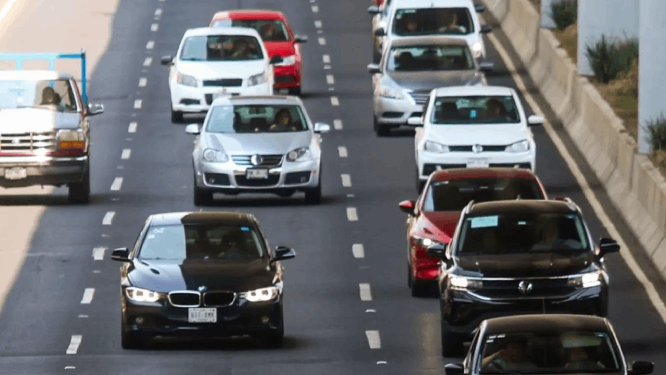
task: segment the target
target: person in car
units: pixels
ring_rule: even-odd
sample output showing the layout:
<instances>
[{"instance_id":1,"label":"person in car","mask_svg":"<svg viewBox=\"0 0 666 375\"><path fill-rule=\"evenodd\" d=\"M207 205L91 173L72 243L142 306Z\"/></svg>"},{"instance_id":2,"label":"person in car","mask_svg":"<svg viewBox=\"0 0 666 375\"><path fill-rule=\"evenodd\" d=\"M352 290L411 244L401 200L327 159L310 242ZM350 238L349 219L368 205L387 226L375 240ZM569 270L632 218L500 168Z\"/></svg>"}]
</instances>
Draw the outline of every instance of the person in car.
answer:
<instances>
[{"instance_id":1,"label":"person in car","mask_svg":"<svg viewBox=\"0 0 666 375\"><path fill-rule=\"evenodd\" d=\"M53 88L47 85L42 91L42 98L40 104L41 106L45 106L54 107L58 110L63 110L67 108L66 106L61 103L61 96L55 92Z\"/></svg>"},{"instance_id":2,"label":"person in car","mask_svg":"<svg viewBox=\"0 0 666 375\"><path fill-rule=\"evenodd\" d=\"M242 60L251 58L251 52L249 48L248 42L244 39L237 39L234 44L233 50L230 57Z\"/></svg>"},{"instance_id":3,"label":"person in car","mask_svg":"<svg viewBox=\"0 0 666 375\"><path fill-rule=\"evenodd\" d=\"M517 371L524 371L537 369L536 365L525 358L525 353L526 343L522 341L514 341L510 343L503 349L490 355L482 360L481 366L483 370Z\"/></svg>"},{"instance_id":4,"label":"person in car","mask_svg":"<svg viewBox=\"0 0 666 375\"><path fill-rule=\"evenodd\" d=\"M287 108L283 108L278 111L274 117L274 124L268 129L271 131L281 132L288 131L296 131L297 129L293 121L290 110Z\"/></svg>"},{"instance_id":5,"label":"person in car","mask_svg":"<svg viewBox=\"0 0 666 375\"><path fill-rule=\"evenodd\" d=\"M569 362L565 366L566 369L582 371L596 370L605 369L605 366L601 363L590 358L586 352L585 348L581 347L575 347L570 349L568 354L569 358Z\"/></svg>"},{"instance_id":6,"label":"person in car","mask_svg":"<svg viewBox=\"0 0 666 375\"><path fill-rule=\"evenodd\" d=\"M502 122L510 121L514 120L508 116L508 112L506 108L502 102L496 99L489 99L486 103L486 115L487 121Z\"/></svg>"},{"instance_id":7,"label":"person in car","mask_svg":"<svg viewBox=\"0 0 666 375\"><path fill-rule=\"evenodd\" d=\"M541 234L541 240L532 247L532 250L542 250L565 249L577 249L581 247L581 245L578 241L568 238L564 238L565 236L561 235L557 222L545 222L541 224L540 236Z\"/></svg>"},{"instance_id":8,"label":"person in car","mask_svg":"<svg viewBox=\"0 0 666 375\"><path fill-rule=\"evenodd\" d=\"M457 13L449 11L444 9L438 12L439 18L439 25L438 32L443 33L466 33L466 28L462 26L458 25L458 17Z\"/></svg>"},{"instance_id":9,"label":"person in car","mask_svg":"<svg viewBox=\"0 0 666 375\"><path fill-rule=\"evenodd\" d=\"M237 229L232 229L222 237L220 246L221 250L217 256L218 258L233 259L246 259L252 256L251 255L245 245L245 237L241 231Z\"/></svg>"}]
</instances>

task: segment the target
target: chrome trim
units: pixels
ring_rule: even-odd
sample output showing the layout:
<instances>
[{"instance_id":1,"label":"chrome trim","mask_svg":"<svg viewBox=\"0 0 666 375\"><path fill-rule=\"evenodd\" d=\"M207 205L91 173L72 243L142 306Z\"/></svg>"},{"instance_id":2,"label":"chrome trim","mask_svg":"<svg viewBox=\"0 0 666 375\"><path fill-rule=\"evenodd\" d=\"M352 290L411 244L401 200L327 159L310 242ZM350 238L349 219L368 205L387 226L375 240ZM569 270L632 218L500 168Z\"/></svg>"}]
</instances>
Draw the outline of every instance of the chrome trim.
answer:
<instances>
[{"instance_id":1,"label":"chrome trim","mask_svg":"<svg viewBox=\"0 0 666 375\"><path fill-rule=\"evenodd\" d=\"M176 291L172 291L168 293L167 298L170 304L175 307L182 307L186 308L193 307L197 307L201 306L202 300L201 292L200 294L198 291L183 290L180 290ZM171 294L174 294L172 293L193 294L194 294L198 296L199 301L197 305L182 305L174 304L171 300Z\"/></svg>"},{"instance_id":2,"label":"chrome trim","mask_svg":"<svg viewBox=\"0 0 666 375\"><path fill-rule=\"evenodd\" d=\"M502 302L510 302L528 300L555 300L562 299L568 297L577 292L579 289L569 294L553 296L541 297L537 296L524 296L512 298L508 297L488 297L482 296L469 290L456 289L454 290L461 291L465 291L470 295L474 297L485 301Z\"/></svg>"},{"instance_id":3,"label":"chrome trim","mask_svg":"<svg viewBox=\"0 0 666 375\"><path fill-rule=\"evenodd\" d=\"M202 296L201 301L202 306L209 307L224 307L233 305L237 300L238 298L238 294L234 292L228 291L219 291L215 290L217 291L208 291L204 292ZM233 294L233 298L231 302L229 304L225 305L209 305L205 303L205 295L210 293L231 293Z\"/></svg>"},{"instance_id":4,"label":"chrome trim","mask_svg":"<svg viewBox=\"0 0 666 375\"><path fill-rule=\"evenodd\" d=\"M598 270L596 271L579 274L575 274L562 276L540 277L525 277L503 278L495 278L473 277L469 277L461 275L449 274L449 276L466 278L472 280L479 280L484 281L482 280L493 281L511 281L534 280L550 280L567 279L575 277L583 277L581 276L591 273L595 273L603 270Z\"/></svg>"}]
</instances>

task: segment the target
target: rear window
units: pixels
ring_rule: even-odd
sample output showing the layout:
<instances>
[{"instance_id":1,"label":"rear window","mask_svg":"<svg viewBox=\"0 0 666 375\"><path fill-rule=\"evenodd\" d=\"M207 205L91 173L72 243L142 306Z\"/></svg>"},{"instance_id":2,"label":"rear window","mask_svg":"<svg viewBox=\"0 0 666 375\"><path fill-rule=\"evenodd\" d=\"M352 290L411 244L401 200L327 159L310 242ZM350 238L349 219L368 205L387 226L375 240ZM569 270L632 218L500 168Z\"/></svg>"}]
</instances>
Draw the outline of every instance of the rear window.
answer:
<instances>
[{"instance_id":1,"label":"rear window","mask_svg":"<svg viewBox=\"0 0 666 375\"><path fill-rule=\"evenodd\" d=\"M213 27L245 27L255 29L260 35L263 41L276 42L289 41L290 39L286 25L280 20L230 20L218 20L213 22Z\"/></svg>"},{"instance_id":2,"label":"rear window","mask_svg":"<svg viewBox=\"0 0 666 375\"><path fill-rule=\"evenodd\" d=\"M467 8L418 8L414 9L397 9L393 23L393 33L400 36L435 35L466 35L474 32L474 24Z\"/></svg>"}]
</instances>

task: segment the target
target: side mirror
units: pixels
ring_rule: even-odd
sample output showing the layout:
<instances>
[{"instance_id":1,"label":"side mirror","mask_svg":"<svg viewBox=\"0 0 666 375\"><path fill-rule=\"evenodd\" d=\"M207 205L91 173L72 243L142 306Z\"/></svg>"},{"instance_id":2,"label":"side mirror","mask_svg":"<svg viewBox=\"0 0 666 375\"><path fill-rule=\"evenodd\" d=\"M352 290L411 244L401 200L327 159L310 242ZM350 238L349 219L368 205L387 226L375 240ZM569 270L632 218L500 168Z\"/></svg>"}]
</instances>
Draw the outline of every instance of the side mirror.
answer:
<instances>
[{"instance_id":1,"label":"side mirror","mask_svg":"<svg viewBox=\"0 0 666 375\"><path fill-rule=\"evenodd\" d=\"M367 65L367 69L369 73L374 74L380 73L380 71L379 64L372 63Z\"/></svg>"},{"instance_id":2,"label":"side mirror","mask_svg":"<svg viewBox=\"0 0 666 375\"><path fill-rule=\"evenodd\" d=\"M445 245L441 243L433 243L433 244L429 246L426 250L426 252L429 257L443 259L447 259L446 256L446 245Z\"/></svg>"},{"instance_id":3,"label":"side mirror","mask_svg":"<svg viewBox=\"0 0 666 375\"><path fill-rule=\"evenodd\" d=\"M314 126L314 132L317 133L322 133L329 132L330 130L330 125L325 123L317 122Z\"/></svg>"},{"instance_id":4,"label":"side mirror","mask_svg":"<svg viewBox=\"0 0 666 375\"><path fill-rule=\"evenodd\" d=\"M294 43L306 43L308 40L307 36L297 35L294 38Z\"/></svg>"},{"instance_id":5,"label":"side mirror","mask_svg":"<svg viewBox=\"0 0 666 375\"><path fill-rule=\"evenodd\" d=\"M444 366L445 372L446 375L462 375L463 373L463 365L461 364L448 364Z\"/></svg>"},{"instance_id":6,"label":"side mirror","mask_svg":"<svg viewBox=\"0 0 666 375\"><path fill-rule=\"evenodd\" d=\"M294 258L296 255L295 251L291 248L290 248L283 246L277 246L275 250L275 256L273 260L274 261L278 261L290 259Z\"/></svg>"},{"instance_id":7,"label":"side mirror","mask_svg":"<svg viewBox=\"0 0 666 375\"><path fill-rule=\"evenodd\" d=\"M532 115L530 116L529 116L527 121L529 126L534 126L543 125L544 121L544 118L541 116Z\"/></svg>"},{"instance_id":8,"label":"side mirror","mask_svg":"<svg viewBox=\"0 0 666 375\"><path fill-rule=\"evenodd\" d=\"M186 133L196 135L200 134L200 129L199 124L195 124L190 124L186 126L185 131Z\"/></svg>"},{"instance_id":9,"label":"side mirror","mask_svg":"<svg viewBox=\"0 0 666 375\"><path fill-rule=\"evenodd\" d=\"M475 10L477 13L481 13L485 11L486 10L486 6L485 5L475 4Z\"/></svg>"},{"instance_id":10,"label":"side mirror","mask_svg":"<svg viewBox=\"0 0 666 375\"><path fill-rule=\"evenodd\" d=\"M599 241L599 257L602 257L607 254L619 252L620 248L620 245L614 240L610 238L601 238Z\"/></svg>"},{"instance_id":11,"label":"side mirror","mask_svg":"<svg viewBox=\"0 0 666 375\"><path fill-rule=\"evenodd\" d=\"M633 361L631 364L631 368L629 372L630 375L643 375L652 374L652 373L654 369L654 363L645 361Z\"/></svg>"},{"instance_id":12,"label":"side mirror","mask_svg":"<svg viewBox=\"0 0 666 375\"><path fill-rule=\"evenodd\" d=\"M161 65L165 65L165 66L174 64L173 63L173 57L171 56L163 56L161 59Z\"/></svg>"},{"instance_id":13,"label":"side mirror","mask_svg":"<svg viewBox=\"0 0 666 375\"><path fill-rule=\"evenodd\" d=\"M279 64L283 62L285 60L280 56L274 56L270 58L269 63L272 65Z\"/></svg>"},{"instance_id":14,"label":"side mirror","mask_svg":"<svg viewBox=\"0 0 666 375\"><path fill-rule=\"evenodd\" d=\"M490 26L485 25L481 27L480 32L480 33L484 34L489 33L493 30L492 29Z\"/></svg>"},{"instance_id":15,"label":"side mirror","mask_svg":"<svg viewBox=\"0 0 666 375\"><path fill-rule=\"evenodd\" d=\"M87 107L87 115L90 116L98 115L103 113L104 111L104 106L103 104L95 103L89 103Z\"/></svg>"},{"instance_id":16,"label":"side mirror","mask_svg":"<svg viewBox=\"0 0 666 375\"><path fill-rule=\"evenodd\" d=\"M399 206L400 210L405 213L410 215L414 215L415 205L415 201L413 200L406 200L401 202L400 202L398 206Z\"/></svg>"},{"instance_id":17,"label":"side mirror","mask_svg":"<svg viewBox=\"0 0 666 375\"><path fill-rule=\"evenodd\" d=\"M479 69L480 71L488 73L493 71L494 69L494 63L492 62L484 62L486 61L479 63Z\"/></svg>"},{"instance_id":18,"label":"side mirror","mask_svg":"<svg viewBox=\"0 0 666 375\"><path fill-rule=\"evenodd\" d=\"M381 37L386 35L386 32L384 28L382 27L380 28L379 28L374 32L374 36Z\"/></svg>"},{"instance_id":19,"label":"side mirror","mask_svg":"<svg viewBox=\"0 0 666 375\"><path fill-rule=\"evenodd\" d=\"M113 251L110 257L112 260L124 262L129 262L129 249L127 248L120 248L113 250Z\"/></svg>"},{"instance_id":20,"label":"side mirror","mask_svg":"<svg viewBox=\"0 0 666 375\"><path fill-rule=\"evenodd\" d=\"M420 117L411 117L407 119L407 124L411 126L423 126L423 119Z\"/></svg>"},{"instance_id":21,"label":"side mirror","mask_svg":"<svg viewBox=\"0 0 666 375\"><path fill-rule=\"evenodd\" d=\"M380 11L379 6L373 5L369 7L367 11L368 13L373 15L381 13L381 9Z\"/></svg>"}]
</instances>

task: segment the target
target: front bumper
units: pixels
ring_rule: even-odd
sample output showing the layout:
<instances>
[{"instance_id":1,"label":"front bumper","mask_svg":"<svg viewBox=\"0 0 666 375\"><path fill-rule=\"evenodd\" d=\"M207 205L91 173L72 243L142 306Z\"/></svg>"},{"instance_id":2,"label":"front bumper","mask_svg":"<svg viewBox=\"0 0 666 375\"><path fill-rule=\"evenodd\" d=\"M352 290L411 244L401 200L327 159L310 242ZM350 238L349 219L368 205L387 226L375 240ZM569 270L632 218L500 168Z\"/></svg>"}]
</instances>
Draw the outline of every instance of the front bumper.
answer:
<instances>
[{"instance_id":1,"label":"front bumper","mask_svg":"<svg viewBox=\"0 0 666 375\"><path fill-rule=\"evenodd\" d=\"M269 81L258 85L253 86L223 87L194 87L182 85L174 82L170 82L170 89L172 110L177 111L191 113L196 113L207 112L215 98L214 95L221 94L223 90L225 95L233 96L266 95L273 95L273 89Z\"/></svg>"},{"instance_id":2,"label":"front bumper","mask_svg":"<svg viewBox=\"0 0 666 375\"><path fill-rule=\"evenodd\" d=\"M465 168L479 165L469 165L470 162L483 161L487 162L488 167L502 167L517 168L535 170L535 160L536 156L534 152L530 151L522 153L492 152L482 153L478 154L470 152L456 152L436 153L420 150L417 159L417 164L419 175L419 180L424 181L428 179L429 175L439 169L460 168Z\"/></svg>"},{"instance_id":3,"label":"front bumper","mask_svg":"<svg viewBox=\"0 0 666 375\"><path fill-rule=\"evenodd\" d=\"M420 118L423 110L423 105L417 104L411 97L406 97L403 99L396 99L386 98L375 94L373 100L374 115L378 123L382 124L399 126L406 125L409 118L414 117Z\"/></svg>"},{"instance_id":4,"label":"front bumper","mask_svg":"<svg viewBox=\"0 0 666 375\"><path fill-rule=\"evenodd\" d=\"M301 66L300 62L295 64L286 66L275 66L274 69L274 88L278 89L287 88L296 88L301 86Z\"/></svg>"},{"instance_id":5,"label":"front bumper","mask_svg":"<svg viewBox=\"0 0 666 375\"><path fill-rule=\"evenodd\" d=\"M33 156L25 157L0 157L0 186L5 188L16 187L25 187L37 185L41 185L58 186L73 183L81 182L85 174L89 167L88 162L88 155L72 157ZM7 179L4 171L19 168L25 169L26 177L19 179Z\"/></svg>"}]
</instances>

